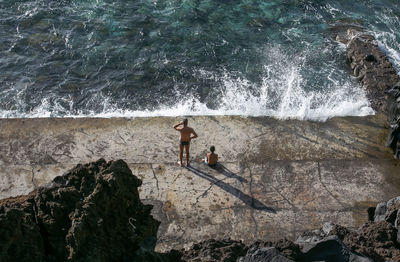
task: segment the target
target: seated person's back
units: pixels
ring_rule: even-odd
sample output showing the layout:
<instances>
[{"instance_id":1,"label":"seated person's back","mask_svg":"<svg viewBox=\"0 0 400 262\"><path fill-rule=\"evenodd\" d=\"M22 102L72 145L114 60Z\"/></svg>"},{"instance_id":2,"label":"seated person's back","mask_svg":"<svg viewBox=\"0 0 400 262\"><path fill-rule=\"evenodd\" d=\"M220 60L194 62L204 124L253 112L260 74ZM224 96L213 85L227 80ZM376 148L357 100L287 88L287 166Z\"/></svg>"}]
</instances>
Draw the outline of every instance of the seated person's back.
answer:
<instances>
[{"instance_id":1,"label":"seated person's back","mask_svg":"<svg viewBox=\"0 0 400 262\"><path fill-rule=\"evenodd\" d=\"M217 163L218 159L218 154L216 154L213 152L209 153L207 155L207 161L209 165L215 165Z\"/></svg>"},{"instance_id":2,"label":"seated person's back","mask_svg":"<svg viewBox=\"0 0 400 262\"><path fill-rule=\"evenodd\" d=\"M211 145L210 150L212 152L208 153L207 153L206 157L203 159L201 160L210 166L215 166L217 164L218 158L218 154L214 153L215 149L215 148L216 147L212 146Z\"/></svg>"}]
</instances>

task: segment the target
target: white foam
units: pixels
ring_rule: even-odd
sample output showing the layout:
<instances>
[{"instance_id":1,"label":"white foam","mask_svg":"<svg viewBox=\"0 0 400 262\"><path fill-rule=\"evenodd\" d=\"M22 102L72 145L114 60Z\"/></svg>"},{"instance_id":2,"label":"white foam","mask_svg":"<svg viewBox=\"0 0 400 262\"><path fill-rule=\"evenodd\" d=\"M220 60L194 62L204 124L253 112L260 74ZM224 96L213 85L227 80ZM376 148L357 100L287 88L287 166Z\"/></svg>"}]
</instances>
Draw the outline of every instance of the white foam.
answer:
<instances>
[{"instance_id":1,"label":"white foam","mask_svg":"<svg viewBox=\"0 0 400 262\"><path fill-rule=\"evenodd\" d=\"M325 121L329 118L337 116L362 116L374 114L364 93L359 85L350 79L346 80L334 80L329 71L329 64L323 69L328 71L326 76L327 84L318 91L305 91L306 83L302 77L301 72L307 57L290 58L277 47L271 47L266 54L266 60L271 61L264 67L263 80L261 84L255 84L243 77L224 71L216 73L200 69L194 73L197 77L218 79L221 83L221 89L222 95L217 98L220 105L216 108L210 108L195 97L186 95L184 102L172 106L161 105L151 110L127 110L119 108L106 97L102 96L100 92L91 98L90 104L102 104L102 112L87 110L74 113L72 99L68 98L44 98L42 103L30 112L0 111L0 117L5 118L15 117L22 118L51 117L98 117L102 118L121 117L133 118L140 117L199 115L229 115L252 116L270 116L282 119L293 118L303 120ZM178 88L177 89L176 97L180 97ZM69 105L69 108L65 108L60 104ZM334 72L344 74L348 72Z\"/></svg>"},{"instance_id":2,"label":"white foam","mask_svg":"<svg viewBox=\"0 0 400 262\"><path fill-rule=\"evenodd\" d=\"M375 37L378 41L378 46L388 55L390 60L400 76L400 44L398 40L399 34L398 29L400 26L400 20L398 16L392 12L394 11L388 9L384 13L377 16L377 20L378 19L387 26L387 31L379 31L377 28L373 27L375 29L373 33Z\"/></svg>"}]
</instances>

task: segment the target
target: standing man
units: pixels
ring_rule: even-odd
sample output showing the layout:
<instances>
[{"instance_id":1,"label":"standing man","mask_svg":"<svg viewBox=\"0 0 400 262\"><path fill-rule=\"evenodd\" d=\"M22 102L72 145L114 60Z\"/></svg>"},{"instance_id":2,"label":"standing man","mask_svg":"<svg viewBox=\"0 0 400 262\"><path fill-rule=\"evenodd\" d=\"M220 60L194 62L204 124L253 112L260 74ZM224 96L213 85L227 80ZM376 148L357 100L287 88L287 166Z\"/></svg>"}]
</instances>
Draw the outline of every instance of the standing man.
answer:
<instances>
[{"instance_id":1,"label":"standing man","mask_svg":"<svg viewBox=\"0 0 400 262\"><path fill-rule=\"evenodd\" d=\"M182 165L183 154L183 150L185 147L186 155L186 166L189 166L189 153L190 143L191 139L197 138L198 136L195 131L191 128L187 126L188 124L188 119L184 119L183 121L175 125L174 128L175 129L180 132L180 140L179 144L180 152L180 160L178 163L181 167ZM190 135L194 134L193 135L193 136Z\"/></svg>"}]
</instances>

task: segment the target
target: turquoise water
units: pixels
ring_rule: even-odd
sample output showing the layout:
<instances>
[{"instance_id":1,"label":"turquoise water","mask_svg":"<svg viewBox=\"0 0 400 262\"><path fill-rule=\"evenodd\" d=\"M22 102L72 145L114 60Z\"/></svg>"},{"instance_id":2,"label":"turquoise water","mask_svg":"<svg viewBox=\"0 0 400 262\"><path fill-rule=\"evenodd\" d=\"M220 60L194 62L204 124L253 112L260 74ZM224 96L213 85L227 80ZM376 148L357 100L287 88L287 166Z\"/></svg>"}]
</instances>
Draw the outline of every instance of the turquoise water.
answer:
<instances>
[{"instance_id":1,"label":"turquoise water","mask_svg":"<svg viewBox=\"0 0 400 262\"><path fill-rule=\"evenodd\" d=\"M400 66L400 3L394 0L353 2L345 1L285 1L237 0L115 1L88 0L40 1L0 1L0 117L128 116L181 115L264 115L286 118L322 120L335 116L373 114L362 88L350 75L345 60L345 46L334 41L330 34L330 27L345 20L362 25L375 35L399 72Z\"/></svg>"}]
</instances>

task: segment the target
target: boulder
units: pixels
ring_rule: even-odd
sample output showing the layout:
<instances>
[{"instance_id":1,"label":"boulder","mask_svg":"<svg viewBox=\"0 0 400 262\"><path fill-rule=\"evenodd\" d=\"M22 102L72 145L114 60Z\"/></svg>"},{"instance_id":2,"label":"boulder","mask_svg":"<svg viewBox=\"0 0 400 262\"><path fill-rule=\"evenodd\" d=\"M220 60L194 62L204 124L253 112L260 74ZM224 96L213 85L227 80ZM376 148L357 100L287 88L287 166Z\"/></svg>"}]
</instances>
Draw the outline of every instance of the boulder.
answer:
<instances>
[{"instance_id":1,"label":"boulder","mask_svg":"<svg viewBox=\"0 0 400 262\"><path fill-rule=\"evenodd\" d=\"M318 241L311 243L302 243L299 241L295 242L303 246L302 250L304 254L301 260L304 261L316 261L339 262L373 262L373 260L369 258L356 253L352 251L344 245L342 241L336 236L332 235L333 236L328 236Z\"/></svg>"},{"instance_id":2,"label":"boulder","mask_svg":"<svg viewBox=\"0 0 400 262\"><path fill-rule=\"evenodd\" d=\"M349 249L342 241L350 232L350 231L343 227L332 223L325 223L321 229L305 232L299 236L295 243L300 247L302 254L300 260L303 261L331 261L346 262L350 261L355 262L372 262L373 260Z\"/></svg>"},{"instance_id":3,"label":"boulder","mask_svg":"<svg viewBox=\"0 0 400 262\"><path fill-rule=\"evenodd\" d=\"M375 210L374 218L374 222L386 221L397 227L397 224L400 222L396 220L396 216L400 208L400 197L396 197L385 202L382 202L378 204Z\"/></svg>"}]
</instances>

